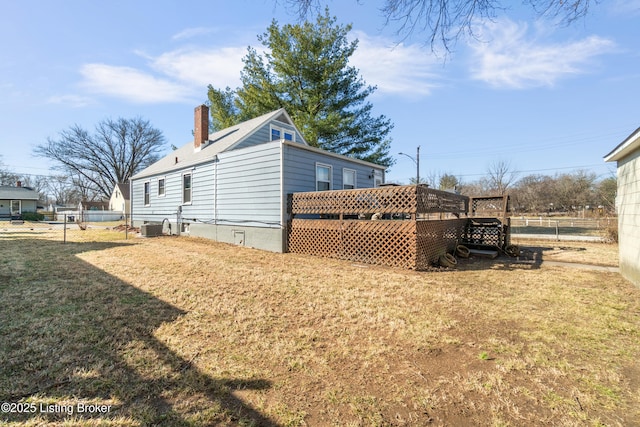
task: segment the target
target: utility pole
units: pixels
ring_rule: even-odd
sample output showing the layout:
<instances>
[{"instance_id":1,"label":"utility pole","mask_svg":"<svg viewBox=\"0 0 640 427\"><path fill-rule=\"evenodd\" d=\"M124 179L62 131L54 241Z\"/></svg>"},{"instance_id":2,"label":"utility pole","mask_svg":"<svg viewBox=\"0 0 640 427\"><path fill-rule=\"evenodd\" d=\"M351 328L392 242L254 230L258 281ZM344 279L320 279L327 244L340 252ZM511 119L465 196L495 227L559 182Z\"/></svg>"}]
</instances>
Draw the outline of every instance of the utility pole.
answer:
<instances>
[{"instance_id":1,"label":"utility pole","mask_svg":"<svg viewBox=\"0 0 640 427\"><path fill-rule=\"evenodd\" d=\"M420 146L417 146L416 154L415 158L405 153L400 152L399 155L403 155L411 159L416 165L416 184L420 184Z\"/></svg>"},{"instance_id":2,"label":"utility pole","mask_svg":"<svg viewBox=\"0 0 640 427\"><path fill-rule=\"evenodd\" d=\"M416 184L420 184L420 147L418 144L417 148L416 157L416 165L417 169L416 176L417 176L416 180Z\"/></svg>"}]
</instances>

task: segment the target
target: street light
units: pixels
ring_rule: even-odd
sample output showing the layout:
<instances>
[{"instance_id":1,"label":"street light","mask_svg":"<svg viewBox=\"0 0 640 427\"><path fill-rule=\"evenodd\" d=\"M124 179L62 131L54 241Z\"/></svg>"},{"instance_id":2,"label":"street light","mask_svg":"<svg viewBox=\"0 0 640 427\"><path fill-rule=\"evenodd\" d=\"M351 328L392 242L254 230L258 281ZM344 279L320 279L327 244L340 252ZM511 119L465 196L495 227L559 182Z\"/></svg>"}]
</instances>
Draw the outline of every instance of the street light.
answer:
<instances>
[{"instance_id":1,"label":"street light","mask_svg":"<svg viewBox=\"0 0 640 427\"><path fill-rule=\"evenodd\" d=\"M416 184L420 184L420 146L417 146L416 154L416 158L413 157L405 153L400 152L399 155L403 155L411 159L416 165Z\"/></svg>"}]
</instances>

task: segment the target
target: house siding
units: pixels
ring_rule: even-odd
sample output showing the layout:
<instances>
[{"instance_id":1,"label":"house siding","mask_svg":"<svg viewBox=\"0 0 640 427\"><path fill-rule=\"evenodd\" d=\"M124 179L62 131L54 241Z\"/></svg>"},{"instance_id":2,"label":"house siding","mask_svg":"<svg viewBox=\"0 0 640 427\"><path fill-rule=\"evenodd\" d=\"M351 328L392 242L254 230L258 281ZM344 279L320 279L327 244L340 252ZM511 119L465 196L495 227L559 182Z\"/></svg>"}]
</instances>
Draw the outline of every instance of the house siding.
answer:
<instances>
[{"instance_id":1,"label":"house siding","mask_svg":"<svg viewBox=\"0 0 640 427\"><path fill-rule=\"evenodd\" d=\"M640 148L619 161L617 170L618 192L616 203L618 209L620 266L621 274L636 285L640 287Z\"/></svg>"},{"instance_id":2,"label":"house siding","mask_svg":"<svg viewBox=\"0 0 640 427\"><path fill-rule=\"evenodd\" d=\"M331 188L333 190L343 189L343 169L356 170L356 188L369 188L375 186L374 178L370 178L372 175L372 166L350 161L349 159L341 159L330 155L308 150L303 147L299 147L284 144L284 194L288 194L298 192L316 191L316 164L324 164L332 167Z\"/></svg>"},{"instance_id":3,"label":"house siding","mask_svg":"<svg viewBox=\"0 0 640 427\"><path fill-rule=\"evenodd\" d=\"M11 200L21 200L21 213L35 213L37 209L37 201L33 200L24 200L16 198L17 199L6 199L0 200L0 217L8 217L11 212Z\"/></svg>"},{"instance_id":4,"label":"house siding","mask_svg":"<svg viewBox=\"0 0 640 427\"><path fill-rule=\"evenodd\" d=\"M251 225L263 227L282 227L281 220L280 167L280 141L275 141L219 154L217 196L217 221L226 224Z\"/></svg>"},{"instance_id":5,"label":"house siding","mask_svg":"<svg viewBox=\"0 0 640 427\"><path fill-rule=\"evenodd\" d=\"M33 200L22 200L21 209L22 213L33 212L35 213L37 210L37 201Z\"/></svg>"},{"instance_id":6,"label":"house siding","mask_svg":"<svg viewBox=\"0 0 640 427\"><path fill-rule=\"evenodd\" d=\"M267 226L280 227L280 193L279 140L271 143L220 153L217 160L170 172L133 180L132 200L134 220L146 222L162 222L165 218L174 224L179 208L183 209L181 215L184 223L227 224L241 224L247 226ZM182 203L182 176L191 173L192 194L190 203ZM165 178L165 196L158 196L158 178ZM144 206L144 182L149 182L149 206Z\"/></svg>"},{"instance_id":7,"label":"house siding","mask_svg":"<svg viewBox=\"0 0 640 427\"><path fill-rule=\"evenodd\" d=\"M123 196L119 191L113 193L110 198L109 203L109 210L114 211L125 213L129 213L129 203Z\"/></svg>"}]
</instances>

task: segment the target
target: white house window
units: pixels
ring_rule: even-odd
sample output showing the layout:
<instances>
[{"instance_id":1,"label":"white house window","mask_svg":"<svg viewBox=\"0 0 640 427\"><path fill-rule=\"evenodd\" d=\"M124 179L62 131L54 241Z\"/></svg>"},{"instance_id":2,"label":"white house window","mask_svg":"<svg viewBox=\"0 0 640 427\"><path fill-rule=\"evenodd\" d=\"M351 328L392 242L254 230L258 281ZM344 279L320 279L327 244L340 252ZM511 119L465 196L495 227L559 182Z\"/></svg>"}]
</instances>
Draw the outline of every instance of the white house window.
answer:
<instances>
[{"instance_id":1,"label":"white house window","mask_svg":"<svg viewBox=\"0 0 640 427\"><path fill-rule=\"evenodd\" d=\"M343 189L352 189L356 188L356 171L351 169L345 169L347 168L343 169Z\"/></svg>"},{"instance_id":2,"label":"white house window","mask_svg":"<svg viewBox=\"0 0 640 427\"><path fill-rule=\"evenodd\" d=\"M316 191L324 191L331 190L331 183L332 167L329 165L320 164L316 164Z\"/></svg>"},{"instance_id":3,"label":"white house window","mask_svg":"<svg viewBox=\"0 0 640 427\"><path fill-rule=\"evenodd\" d=\"M144 183L144 205L146 206L150 205L150 181L149 183L148 181Z\"/></svg>"},{"instance_id":4,"label":"white house window","mask_svg":"<svg viewBox=\"0 0 640 427\"><path fill-rule=\"evenodd\" d=\"M183 177L182 185L183 193L183 204L187 204L191 203L192 199L192 176L189 172L189 174L184 174Z\"/></svg>"},{"instance_id":5,"label":"white house window","mask_svg":"<svg viewBox=\"0 0 640 427\"><path fill-rule=\"evenodd\" d=\"M165 178L162 178L158 179L158 196L164 196L165 194Z\"/></svg>"},{"instance_id":6,"label":"white house window","mask_svg":"<svg viewBox=\"0 0 640 427\"><path fill-rule=\"evenodd\" d=\"M291 131L283 128L276 127L272 125L271 128L271 139L272 141L276 140L280 140L283 139L289 141L295 141L295 136L294 132Z\"/></svg>"}]
</instances>

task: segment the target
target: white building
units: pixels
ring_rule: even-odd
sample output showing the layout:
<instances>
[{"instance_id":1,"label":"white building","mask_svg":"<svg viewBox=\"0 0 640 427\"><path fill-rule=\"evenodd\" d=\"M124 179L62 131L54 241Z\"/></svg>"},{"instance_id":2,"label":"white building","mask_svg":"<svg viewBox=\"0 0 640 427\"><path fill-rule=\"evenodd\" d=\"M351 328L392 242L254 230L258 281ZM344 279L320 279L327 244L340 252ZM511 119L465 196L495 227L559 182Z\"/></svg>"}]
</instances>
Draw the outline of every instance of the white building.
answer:
<instances>
[{"instance_id":1,"label":"white building","mask_svg":"<svg viewBox=\"0 0 640 427\"><path fill-rule=\"evenodd\" d=\"M640 128L638 128L608 154L604 158L606 162L617 161L617 188L616 207L618 215L619 235L619 254L621 274L636 285L640 287Z\"/></svg>"}]
</instances>

